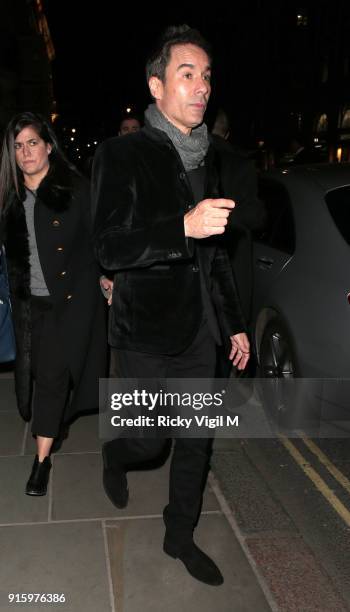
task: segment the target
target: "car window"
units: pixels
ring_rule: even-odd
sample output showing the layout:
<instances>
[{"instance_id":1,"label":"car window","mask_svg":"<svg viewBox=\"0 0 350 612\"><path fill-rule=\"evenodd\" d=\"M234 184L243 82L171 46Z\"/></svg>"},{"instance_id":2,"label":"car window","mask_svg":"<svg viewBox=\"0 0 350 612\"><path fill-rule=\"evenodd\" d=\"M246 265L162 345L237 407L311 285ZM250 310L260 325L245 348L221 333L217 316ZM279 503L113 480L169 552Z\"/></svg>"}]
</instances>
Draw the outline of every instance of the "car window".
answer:
<instances>
[{"instance_id":1,"label":"car window","mask_svg":"<svg viewBox=\"0 0 350 612\"><path fill-rule=\"evenodd\" d=\"M344 186L346 187L341 187L328 192L325 197L328 208L334 222L342 236L350 246L350 186Z\"/></svg>"},{"instance_id":2,"label":"car window","mask_svg":"<svg viewBox=\"0 0 350 612\"><path fill-rule=\"evenodd\" d=\"M264 205L266 213L266 217L263 230L255 232L254 239L286 253L292 254L295 249L295 227L292 209L288 193L285 187L276 181L261 179L259 186L259 197L262 201Z\"/></svg>"}]
</instances>

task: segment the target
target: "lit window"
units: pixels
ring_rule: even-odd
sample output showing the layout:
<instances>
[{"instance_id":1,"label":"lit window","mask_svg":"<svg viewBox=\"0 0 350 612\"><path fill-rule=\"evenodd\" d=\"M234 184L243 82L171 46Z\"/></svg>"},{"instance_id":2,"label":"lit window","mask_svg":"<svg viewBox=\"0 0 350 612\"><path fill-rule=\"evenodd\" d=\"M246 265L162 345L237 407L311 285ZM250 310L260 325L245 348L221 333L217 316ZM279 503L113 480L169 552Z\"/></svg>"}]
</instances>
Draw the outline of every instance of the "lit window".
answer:
<instances>
[{"instance_id":1,"label":"lit window","mask_svg":"<svg viewBox=\"0 0 350 612\"><path fill-rule=\"evenodd\" d=\"M349 130L350 128L350 109L347 109L344 114L342 119L341 128Z\"/></svg>"},{"instance_id":2,"label":"lit window","mask_svg":"<svg viewBox=\"0 0 350 612\"><path fill-rule=\"evenodd\" d=\"M304 27L308 25L308 19L307 14L305 10L304 10L297 12L297 26L300 27Z\"/></svg>"},{"instance_id":3,"label":"lit window","mask_svg":"<svg viewBox=\"0 0 350 612\"><path fill-rule=\"evenodd\" d=\"M315 130L317 134L323 133L327 131L328 129L328 119L327 114L324 113L320 115L316 123L316 130Z\"/></svg>"}]
</instances>

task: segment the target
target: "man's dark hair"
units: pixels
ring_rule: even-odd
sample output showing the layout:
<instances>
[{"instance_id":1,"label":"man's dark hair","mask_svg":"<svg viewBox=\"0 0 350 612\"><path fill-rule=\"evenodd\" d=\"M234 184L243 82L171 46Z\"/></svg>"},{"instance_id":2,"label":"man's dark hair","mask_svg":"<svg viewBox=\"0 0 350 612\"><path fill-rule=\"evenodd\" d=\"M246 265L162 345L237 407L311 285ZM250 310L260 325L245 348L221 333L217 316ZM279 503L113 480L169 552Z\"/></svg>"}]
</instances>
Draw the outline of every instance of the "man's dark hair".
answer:
<instances>
[{"instance_id":1,"label":"man's dark hair","mask_svg":"<svg viewBox=\"0 0 350 612\"><path fill-rule=\"evenodd\" d=\"M210 45L202 36L199 31L185 24L180 26L171 26L167 28L161 36L155 48L149 57L146 64L146 77L148 82L151 76L156 76L164 83L166 68L170 60L172 46L186 44L192 44L202 49L212 61L212 53Z\"/></svg>"}]
</instances>

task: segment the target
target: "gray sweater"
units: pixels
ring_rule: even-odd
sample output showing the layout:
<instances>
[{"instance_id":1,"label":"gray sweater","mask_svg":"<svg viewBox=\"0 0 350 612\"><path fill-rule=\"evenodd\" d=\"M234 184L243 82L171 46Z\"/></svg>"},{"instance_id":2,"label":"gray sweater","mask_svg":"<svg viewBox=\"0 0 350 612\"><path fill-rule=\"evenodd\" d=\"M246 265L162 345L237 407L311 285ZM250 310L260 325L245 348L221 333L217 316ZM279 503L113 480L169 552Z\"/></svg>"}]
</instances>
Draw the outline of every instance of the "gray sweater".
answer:
<instances>
[{"instance_id":1,"label":"gray sweater","mask_svg":"<svg viewBox=\"0 0 350 612\"><path fill-rule=\"evenodd\" d=\"M24 202L24 206L26 218L26 222L29 236L30 260L30 282L31 294L37 296L48 296L50 295L45 282L39 256L37 245L34 222L34 211L36 196L36 192L26 189L26 198Z\"/></svg>"}]
</instances>

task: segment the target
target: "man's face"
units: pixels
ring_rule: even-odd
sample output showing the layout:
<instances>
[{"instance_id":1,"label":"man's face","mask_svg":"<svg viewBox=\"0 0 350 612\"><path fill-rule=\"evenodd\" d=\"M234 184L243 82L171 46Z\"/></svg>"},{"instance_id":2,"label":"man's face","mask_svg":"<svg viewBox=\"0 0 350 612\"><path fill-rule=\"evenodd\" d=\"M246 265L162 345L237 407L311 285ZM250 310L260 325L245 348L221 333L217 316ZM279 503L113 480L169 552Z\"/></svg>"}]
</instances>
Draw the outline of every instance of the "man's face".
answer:
<instances>
[{"instance_id":1,"label":"man's face","mask_svg":"<svg viewBox=\"0 0 350 612\"><path fill-rule=\"evenodd\" d=\"M127 118L122 121L120 126L119 135L121 136L138 131L141 127L139 121L135 118Z\"/></svg>"},{"instance_id":2,"label":"man's face","mask_svg":"<svg viewBox=\"0 0 350 612\"><path fill-rule=\"evenodd\" d=\"M189 135L191 130L202 123L211 91L210 80L211 72L210 61L205 51L193 44L180 44L172 47L170 60L166 69L164 83L156 77L151 77L149 83L150 89L158 108L172 124L184 133Z\"/></svg>"}]
</instances>

